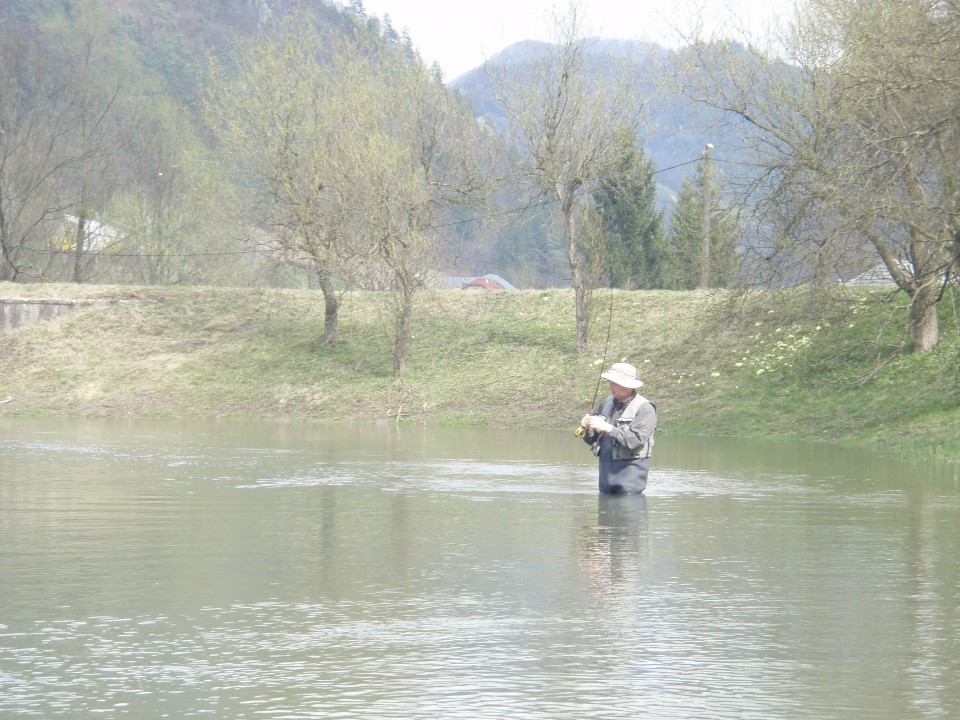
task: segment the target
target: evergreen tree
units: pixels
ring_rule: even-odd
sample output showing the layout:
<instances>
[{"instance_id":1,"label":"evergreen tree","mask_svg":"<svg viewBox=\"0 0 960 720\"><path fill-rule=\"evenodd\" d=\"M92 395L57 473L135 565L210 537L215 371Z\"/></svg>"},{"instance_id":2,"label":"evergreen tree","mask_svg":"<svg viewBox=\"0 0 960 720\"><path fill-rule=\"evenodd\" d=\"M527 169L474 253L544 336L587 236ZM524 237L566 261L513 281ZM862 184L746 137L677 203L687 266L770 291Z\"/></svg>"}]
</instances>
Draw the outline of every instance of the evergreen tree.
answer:
<instances>
[{"instance_id":1,"label":"evergreen tree","mask_svg":"<svg viewBox=\"0 0 960 720\"><path fill-rule=\"evenodd\" d=\"M663 245L662 214L656 207L656 187L652 160L637 146L633 133L625 128L620 139L628 148L624 154L618 179L603 183L594 195L597 210L601 217L601 227L607 239L607 260L610 286L628 289L636 289L656 287L657 268Z\"/></svg>"},{"instance_id":2,"label":"evergreen tree","mask_svg":"<svg viewBox=\"0 0 960 720\"><path fill-rule=\"evenodd\" d=\"M704 169L700 164L695 175L686 177L671 219L671 225L658 268L657 287L674 290L689 290L699 287L702 236L703 232L703 203ZM729 287L736 278L739 265L737 250L737 226L735 214L716 200L711 210L710 221L710 288ZM712 195L715 199L719 194L715 185Z\"/></svg>"},{"instance_id":3,"label":"evergreen tree","mask_svg":"<svg viewBox=\"0 0 960 720\"><path fill-rule=\"evenodd\" d=\"M401 38L399 34L396 30L393 25L391 16L389 14L385 14L382 21L383 35L383 39L389 43L399 43Z\"/></svg>"}]
</instances>

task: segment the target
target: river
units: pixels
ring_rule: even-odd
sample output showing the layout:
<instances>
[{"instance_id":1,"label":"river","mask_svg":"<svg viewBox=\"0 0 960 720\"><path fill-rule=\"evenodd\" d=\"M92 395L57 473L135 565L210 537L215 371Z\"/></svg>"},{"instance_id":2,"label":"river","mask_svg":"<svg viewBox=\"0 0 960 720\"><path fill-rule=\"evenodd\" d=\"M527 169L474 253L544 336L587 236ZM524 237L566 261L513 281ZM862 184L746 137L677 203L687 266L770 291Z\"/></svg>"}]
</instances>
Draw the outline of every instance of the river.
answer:
<instances>
[{"instance_id":1,"label":"river","mask_svg":"<svg viewBox=\"0 0 960 720\"><path fill-rule=\"evenodd\" d=\"M799 443L660 436L646 497L598 498L594 459L573 433L376 426L0 418L0 718L168 718L531 719L954 718L960 715L960 474L957 465L900 461L867 451Z\"/></svg>"}]
</instances>

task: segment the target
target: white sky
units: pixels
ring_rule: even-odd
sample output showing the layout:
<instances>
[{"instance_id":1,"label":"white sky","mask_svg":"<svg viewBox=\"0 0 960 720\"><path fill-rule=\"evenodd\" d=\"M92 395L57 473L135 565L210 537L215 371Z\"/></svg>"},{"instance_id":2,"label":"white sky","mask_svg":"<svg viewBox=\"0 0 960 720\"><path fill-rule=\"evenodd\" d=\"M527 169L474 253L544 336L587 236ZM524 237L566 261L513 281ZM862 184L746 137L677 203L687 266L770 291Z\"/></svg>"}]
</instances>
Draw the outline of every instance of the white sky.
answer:
<instances>
[{"instance_id":1,"label":"white sky","mask_svg":"<svg viewBox=\"0 0 960 720\"><path fill-rule=\"evenodd\" d=\"M390 16L393 27L399 32L407 29L414 45L428 64L438 61L448 82L476 67L512 43L527 39L552 40L553 11L558 10L562 16L570 0L405 0L362 0L368 15ZM584 15L583 35L608 38L645 40L671 47L678 45L677 29L688 30L694 17L702 16L706 28L731 37L745 30L756 38L765 36L771 22L792 17L794 0L580 0Z\"/></svg>"}]
</instances>

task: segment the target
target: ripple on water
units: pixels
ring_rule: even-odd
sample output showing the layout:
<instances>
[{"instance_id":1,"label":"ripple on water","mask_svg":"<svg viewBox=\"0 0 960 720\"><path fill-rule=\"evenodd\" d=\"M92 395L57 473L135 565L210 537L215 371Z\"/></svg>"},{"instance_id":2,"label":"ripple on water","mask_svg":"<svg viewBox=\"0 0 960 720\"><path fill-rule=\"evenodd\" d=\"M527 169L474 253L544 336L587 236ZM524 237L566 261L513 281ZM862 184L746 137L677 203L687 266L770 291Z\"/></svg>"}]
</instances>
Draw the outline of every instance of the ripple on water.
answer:
<instances>
[{"instance_id":1,"label":"ripple on water","mask_svg":"<svg viewBox=\"0 0 960 720\"><path fill-rule=\"evenodd\" d=\"M720 719L953 717L960 706L956 564L958 497L954 486L874 482L830 465L829 474L788 474L778 463L702 471L654 464L647 503L596 499L596 467L591 461L508 462L501 451L453 460L437 456L377 461L381 446L345 461L342 449L277 451L217 443L213 431L202 440L163 448L135 443L0 443L4 466L0 494L0 717L58 718L369 718Z\"/></svg>"}]
</instances>

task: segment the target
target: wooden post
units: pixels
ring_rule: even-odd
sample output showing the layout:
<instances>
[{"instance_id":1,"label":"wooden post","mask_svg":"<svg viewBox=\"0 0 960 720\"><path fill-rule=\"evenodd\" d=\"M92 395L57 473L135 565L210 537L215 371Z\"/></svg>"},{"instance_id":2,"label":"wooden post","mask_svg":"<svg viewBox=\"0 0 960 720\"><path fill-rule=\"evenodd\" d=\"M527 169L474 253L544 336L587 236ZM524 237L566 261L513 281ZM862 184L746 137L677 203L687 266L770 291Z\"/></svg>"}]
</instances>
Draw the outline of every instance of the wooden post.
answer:
<instances>
[{"instance_id":1,"label":"wooden post","mask_svg":"<svg viewBox=\"0 0 960 720\"><path fill-rule=\"evenodd\" d=\"M708 290L710 283L710 229L711 207L711 185L712 153L713 145L708 143L705 147L703 154L704 160L702 198L702 231L700 277L700 287Z\"/></svg>"}]
</instances>

